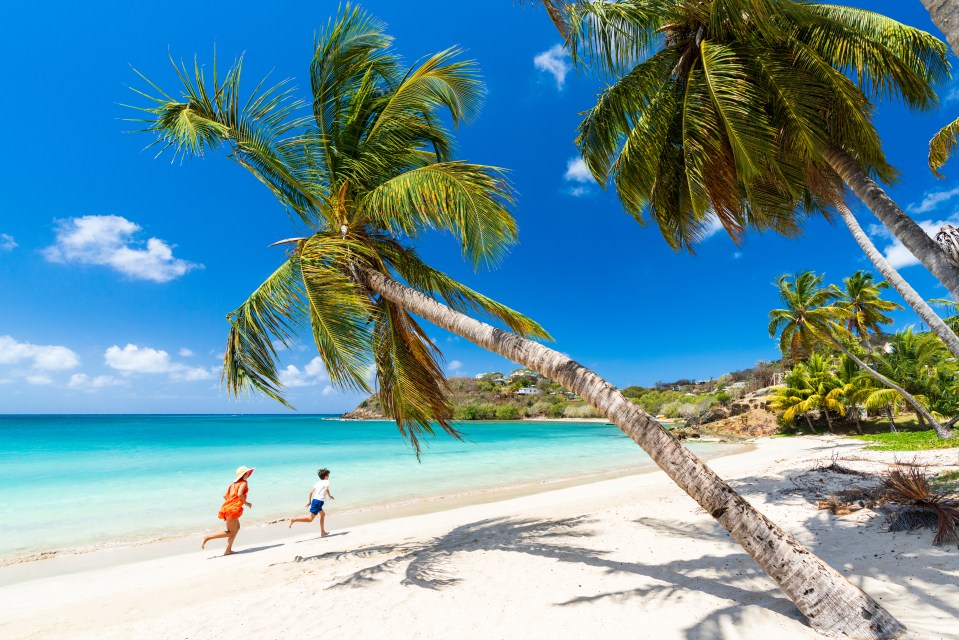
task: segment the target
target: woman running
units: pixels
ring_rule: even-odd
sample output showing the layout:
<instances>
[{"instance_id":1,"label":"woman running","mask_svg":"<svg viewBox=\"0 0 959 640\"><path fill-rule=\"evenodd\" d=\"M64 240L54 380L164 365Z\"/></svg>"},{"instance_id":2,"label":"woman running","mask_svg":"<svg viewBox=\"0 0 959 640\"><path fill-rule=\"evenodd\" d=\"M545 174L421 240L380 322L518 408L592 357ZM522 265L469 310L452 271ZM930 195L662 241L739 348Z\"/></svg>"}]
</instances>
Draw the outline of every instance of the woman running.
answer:
<instances>
[{"instance_id":1,"label":"woman running","mask_svg":"<svg viewBox=\"0 0 959 640\"><path fill-rule=\"evenodd\" d=\"M233 554L232 545L240 528L239 519L243 513L244 505L251 508L253 505L246 500L248 492L248 479L255 469L242 466L236 470L236 477L224 496L224 502L218 514L218 518L224 520L226 525L226 531L208 535L203 540L201 548L205 548L206 543L213 539L228 538L224 555Z\"/></svg>"}]
</instances>

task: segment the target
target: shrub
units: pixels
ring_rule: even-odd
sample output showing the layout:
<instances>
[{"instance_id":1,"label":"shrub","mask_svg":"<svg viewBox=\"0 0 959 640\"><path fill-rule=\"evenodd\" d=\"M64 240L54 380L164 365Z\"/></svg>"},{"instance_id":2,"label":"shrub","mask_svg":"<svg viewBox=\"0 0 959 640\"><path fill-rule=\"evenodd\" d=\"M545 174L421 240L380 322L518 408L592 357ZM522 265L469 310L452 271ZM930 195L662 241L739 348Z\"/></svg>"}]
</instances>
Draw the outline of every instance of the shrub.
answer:
<instances>
[{"instance_id":1,"label":"shrub","mask_svg":"<svg viewBox=\"0 0 959 640\"><path fill-rule=\"evenodd\" d=\"M529 415L536 416L546 415L547 411L553 406L552 403L543 401L542 400L536 402L530 406L529 411Z\"/></svg>"},{"instance_id":2,"label":"shrub","mask_svg":"<svg viewBox=\"0 0 959 640\"><path fill-rule=\"evenodd\" d=\"M568 418L594 418L603 417L602 414L589 404L583 403L569 404L565 409L563 415Z\"/></svg>"},{"instance_id":3,"label":"shrub","mask_svg":"<svg viewBox=\"0 0 959 640\"><path fill-rule=\"evenodd\" d=\"M546 412L546 415L551 418L560 418L564 416L564 412L568 405L567 403L563 402L558 402L560 403L553 404L549 406Z\"/></svg>"},{"instance_id":4,"label":"shrub","mask_svg":"<svg viewBox=\"0 0 959 640\"><path fill-rule=\"evenodd\" d=\"M496 410L496 418L500 420L517 420L520 416L520 411L518 407L514 405L500 405Z\"/></svg>"}]
</instances>

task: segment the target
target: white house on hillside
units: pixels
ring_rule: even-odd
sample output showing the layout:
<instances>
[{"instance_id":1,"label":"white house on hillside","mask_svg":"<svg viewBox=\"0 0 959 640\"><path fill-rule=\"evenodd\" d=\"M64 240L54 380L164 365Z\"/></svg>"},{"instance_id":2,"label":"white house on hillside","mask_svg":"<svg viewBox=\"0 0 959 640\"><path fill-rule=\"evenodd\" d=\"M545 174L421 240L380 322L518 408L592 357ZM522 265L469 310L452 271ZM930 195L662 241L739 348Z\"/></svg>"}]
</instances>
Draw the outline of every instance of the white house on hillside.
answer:
<instances>
[{"instance_id":1,"label":"white house on hillside","mask_svg":"<svg viewBox=\"0 0 959 640\"><path fill-rule=\"evenodd\" d=\"M536 395L540 394L539 388L531 387L524 387L519 389L515 393L515 395Z\"/></svg>"}]
</instances>

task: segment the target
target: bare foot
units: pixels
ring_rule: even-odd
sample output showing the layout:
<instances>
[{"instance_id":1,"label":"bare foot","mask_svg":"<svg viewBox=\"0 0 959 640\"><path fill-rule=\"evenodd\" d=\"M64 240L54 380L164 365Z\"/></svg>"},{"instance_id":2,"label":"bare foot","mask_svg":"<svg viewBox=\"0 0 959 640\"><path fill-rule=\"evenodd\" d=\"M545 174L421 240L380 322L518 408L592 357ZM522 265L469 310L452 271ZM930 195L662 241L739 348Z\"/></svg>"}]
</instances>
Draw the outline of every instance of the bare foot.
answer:
<instances>
[{"instance_id":1,"label":"bare foot","mask_svg":"<svg viewBox=\"0 0 959 640\"><path fill-rule=\"evenodd\" d=\"M323 531L321 531L321 537L327 537L329 534L329 532Z\"/></svg>"},{"instance_id":2,"label":"bare foot","mask_svg":"<svg viewBox=\"0 0 959 640\"><path fill-rule=\"evenodd\" d=\"M288 529L292 527L293 521L293 519L290 519L288 526Z\"/></svg>"},{"instance_id":3,"label":"bare foot","mask_svg":"<svg viewBox=\"0 0 959 640\"><path fill-rule=\"evenodd\" d=\"M225 556L235 554L233 553L236 553L231 550L227 551L225 551L223 555Z\"/></svg>"},{"instance_id":4,"label":"bare foot","mask_svg":"<svg viewBox=\"0 0 959 640\"><path fill-rule=\"evenodd\" d=\"M204 538L201 545L201 550L205 549L205 546L208 541L208 539L206 538Z\"/></svg>"}]
</instances>

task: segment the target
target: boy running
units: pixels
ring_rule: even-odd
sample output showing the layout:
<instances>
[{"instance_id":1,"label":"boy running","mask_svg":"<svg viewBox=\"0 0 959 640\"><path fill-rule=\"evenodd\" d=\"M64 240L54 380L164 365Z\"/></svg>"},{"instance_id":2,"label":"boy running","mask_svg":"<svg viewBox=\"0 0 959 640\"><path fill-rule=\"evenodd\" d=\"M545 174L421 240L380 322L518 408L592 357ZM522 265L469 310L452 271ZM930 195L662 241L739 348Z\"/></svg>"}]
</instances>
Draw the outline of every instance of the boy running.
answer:
<instances>
[{"instance_id":1,"label":"boy running","mask_svg":"<svg viewBox=\"0 0 959 640\"><path fill-rule=\"evenodd\" d=\"M323 509L324 502L335 499L330 492L330 484L329 477L331 472L327 469L320 469L318 472L319 481L312 486L307 504L310 512L309 516L298 517L290 518L288 528L292 527L292 524L298 522L312 522L319 513L320 519L321 537L326 537L328 533L325 528L325 513Z\"/></svg>"}]
</instances>

